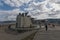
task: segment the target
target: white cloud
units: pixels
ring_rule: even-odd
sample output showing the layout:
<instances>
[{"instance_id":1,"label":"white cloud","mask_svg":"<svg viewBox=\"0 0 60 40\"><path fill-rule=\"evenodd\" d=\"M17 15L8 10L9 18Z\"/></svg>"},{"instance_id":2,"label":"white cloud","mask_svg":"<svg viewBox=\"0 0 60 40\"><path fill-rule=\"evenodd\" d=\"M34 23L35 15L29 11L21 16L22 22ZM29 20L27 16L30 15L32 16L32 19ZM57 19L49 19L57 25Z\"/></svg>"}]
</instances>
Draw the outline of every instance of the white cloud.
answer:
<instances>
[{"instance_id":1,"label":"white cloud","mask_svg":"<svg viewBox=\"0 0 60 40\"><path fill-rule=\"evenodd\" d=\"M8 21L4 19L6 18L0 18L0 21Z\"/></svg>"},{"instance_id":2,"label":"white cloud","mask_svg":"<svg viewBox=\"0 0 60 40\"><path fill-rule=\"evenodd\" d=\"M51 6L56 10L60 10L60 5L55 3L52 3Z\"/></svg>"},{"instance_id":3,"label":"white cloud","mask_svg":"<svg viewBox=\"0 0 60 40\"><path fill-rule=\"evenodd\" d=\"M35 18L36 17L37 19L47 19L48 18L49 19L49 18L52 18L55 19L55 18L60 18L60 16L58 14L60 14L60 12L59 11L60 11L60 4L59 4L60 0L52 0L50 1L50 0L47 0L43 2L38 2L37 4L36 2L32 2L26 10L29 10L31 12L32 17L34 17ZM45 6L49 3L49 6L51 6L51 8L50 9ZM34 11L33 9L35 9ZM33 11L31 11L32 9ZM49 15L49 14L51 14ZM36 15L34 16L34 15ZM58 10L59 10L59 11ZM41 13L42 12L42 13ZM59 13L58 12L59 12ZM46 13L46 14L45 14ZM44 16L43 15L44 15ZM37 17L36 17L37 16Z\"/></svg>"},{"instance_id":4,"label":"white cloud","mask_svg":"<svg viewBox=\"0 0 60 40\"><path fill-rule=\"evenodd\" d=\"M20 11L22 10L16 8L16 9L6 11L4 10L0 10L0 13L5 14L5 13L8 14L18 14L19 12L22 13L24 11Z\"/></svg>"},{"instance_id":5,"label":"white cloud","mask_svg":"<svg viewBox=\"0 0 60 40\"><path fill-rule=\"evenodd\" d=\"M23 3L28 3L33 0L18 0L21 1Z\"/></svg>"},{"instance_id":6,"label":"white cloud","mask_svg":"<svg viewBox=\"0 0 60 40\"><path fill-rule=\"evenodd\" d=\"M37 15L37 19L40 19L38 20L43 19L47 19L48 17L49 16L45 13L42 14L41 13L38 17Z\"/></svg>"},{"instance_id":7,"label":"white cloud","mask_svg":"<svg viewBox=\"0 0 60 40\"><path fill-rule=\"evenodd\" d=\"M47 12L53 9L56 10L60 10L59 6L60 8L60 4L56 3L54 3L56 2L54 1L59 2L59 0L53 0L49 1L51 0L46 0L46 1L35 3L37 2L33 2L29 5L29 9L30 7L33 8L38 9L42 11L47 11ZM49 4L49 6L53 7L50 9L45 6L48 4Z\"/></svg>"},{"instance_id":8,"label":"white cloud","mask_svg":"<svg viewBox=\"0 0 60 40\"><path fill-rule=\"evenodd\" d=\"M29 3L29 7L24 10L30 10L28 11L35 9L35 10L46 11L50 11L46 6L46 5L48 1L39 2L37 3L33 1L30 5Z\"/></svg>"},{"instance_id":9,"label":"white cloud","mask_svg":"<svg viewBox=\"0 0 60 40\"><path fill-rule=\"evenodd\" d=\"M35 0L31 1L33 0L4 0L4 4L5 3L13 7L20 7L20 6L24 4L22 3L30 3L28 2L32 1L29 5L29 7L24 9L24 10L29 11L30 15L35 18L37 19L41 19L54 18L60 18L59 14L60 15L60 12L58 13L57 9L58 10L60 11L60 0L46 0L42 2L35 2ZM14 19L12 18L13 16L15 20L15 18L14 14L19 14L17 13L22 12L18 9L15 9L11 11L1 11L0 14L2 12L3 13L7 13L11 15L12 16L9 16L7 17L11 19L8 20ZM50 7L51 5L51 8L50 9L45 6L47 5L48 3ZM13 14L14 15L12 15L12 14ZM50 14L50 15L49 16L49 14Z\"/></svg>"},{"instance_id":10,"label":"white cloud","mask_svg":"<svg viewBox=\"0 0 60 40\"><path fill-rule=\"evenodd\" d=\"M25 8L24 10L30 11L34 9L31 7L29 8Z\"/></svg>"},{"instance_id":11,"label":"white cloud","mask_svg":"<svg viewBox=\"0 0 60 40\"><path fill-rule=\"evenodd\" d=\"M50 6L51 6L56 10L54 11L59 10L60 10L60 0L49 0Z\"/></svg>"},{"instance_id":12,"label":"white cloud","mask_svg":"<svg viewBox=\"0 0 60 40\"><path fill-rule=\"evenodd\" d=\"M15 6L14 3L9 0L3 0L4 2L5 3L11 6Z\"/></svg>"},{"instance_id":13,"label":"white cloud","mask_svg":"<svg viewBox=\"0 0 60 40\"><path fill-rule=\"evenodd\" d=\"M19 6L23 5L23 3L27 3L31 1L32 0L3 0L4 2L5 3L13 7L21 7Z\"/></svg>"},{"instance_id":14,"label":"white cloud","mask_svg":"<svg viewBox=\"0 0 60 40\"><path fill-rule=\"evenodd\" d=\"M57 3L60 4L59 1L60 3L60 0L49 0L49 2L53 3Z\"/></svg>"},{"instance_id":15,"label":"white cloud","mask_svg":"<svg viewBox=\"0 0 60 40\"><path fill-rule=\"evenodd\" d=\"M10 10L10 11L2 11L0 10L0 15L3 15L2 17L0 16L1 21L5 21L5 20L7 21L10 20L11 22L12 20L16 20L16 17L21 12L19 9ZM3 17L3 16L5 16ZM4 19L4 20L3 20Z\"/></svg>"},{"instance_id":16,"label":"white cloud","mask_svg":"<svg viewBox=\"0 0 60 40\"><path fill-rule=\"evenodd\" d=\"M9 17L8 15L8 20L16 21L16 16L12 15L10 15Z\"/></svg>"}]
</instances>

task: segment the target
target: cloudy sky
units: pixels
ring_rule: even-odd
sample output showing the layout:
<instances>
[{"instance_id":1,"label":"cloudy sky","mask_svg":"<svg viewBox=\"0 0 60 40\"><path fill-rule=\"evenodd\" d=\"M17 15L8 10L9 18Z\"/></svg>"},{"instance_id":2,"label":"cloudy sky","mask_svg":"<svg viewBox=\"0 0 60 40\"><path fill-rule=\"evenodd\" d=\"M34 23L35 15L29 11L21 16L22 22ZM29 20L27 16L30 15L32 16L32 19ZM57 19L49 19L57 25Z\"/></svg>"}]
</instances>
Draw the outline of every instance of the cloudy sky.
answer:
<instances>
[{"instance_id":1,"label":"cloudy sky","mask_svg":"<svg viewBox=\"0 0 60 40\"><path fill-rule=\"evenodd\" d=\"M19 12L23 13L21 12L29 12L29 16L30 14L32 18L33 17L37 19L51 19L49 18L55 19L59 19L60 17L60 0L0 0L0 21L6 21L10 20L8 21L16 20L16 16L20 13Z\"/></svg>"}]
</instances>

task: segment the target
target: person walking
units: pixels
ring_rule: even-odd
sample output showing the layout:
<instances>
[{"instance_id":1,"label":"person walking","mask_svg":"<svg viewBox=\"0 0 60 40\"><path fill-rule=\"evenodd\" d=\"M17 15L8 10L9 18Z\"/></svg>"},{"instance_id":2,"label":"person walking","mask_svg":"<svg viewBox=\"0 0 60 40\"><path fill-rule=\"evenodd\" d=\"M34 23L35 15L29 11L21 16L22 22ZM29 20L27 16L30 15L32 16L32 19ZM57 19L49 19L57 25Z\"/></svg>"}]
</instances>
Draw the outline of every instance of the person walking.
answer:
<instances>
[{"instance_id":1,"label":"person walking","mask_svg":"<svg viewBox=\"0 0 60 40\"><path fill-rule=\"evenodd\" d=\"M45 28L47 32L48 29L47 24L45 24Z\"/></svg>"},{"instance_id":2,"label":"person walking","mask_svg":"<svg viewBox=\"0 0 60 40\"><path fill-rule=\"evenodd\" d=\"M11 25L10 26L9 24L8 29L11 29Z\"/></svg>"}]
</instances>

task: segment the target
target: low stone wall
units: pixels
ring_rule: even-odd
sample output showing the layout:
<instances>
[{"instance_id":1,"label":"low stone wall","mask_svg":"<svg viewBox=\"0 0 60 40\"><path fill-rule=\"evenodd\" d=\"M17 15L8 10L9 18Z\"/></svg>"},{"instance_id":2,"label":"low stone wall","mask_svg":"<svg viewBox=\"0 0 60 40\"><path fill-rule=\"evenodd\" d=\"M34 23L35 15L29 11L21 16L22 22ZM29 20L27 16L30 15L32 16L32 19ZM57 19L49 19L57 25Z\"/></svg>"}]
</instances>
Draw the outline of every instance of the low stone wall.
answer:
<instances>
[{"instance_id":1,"label":"low stone wall","mask_svg":"<svg viewBox=\"0 0 60 40\"><path fill-rule=\"evenodd\" d=\"M4 30L9 28L8 27L9 25L14 26L16 24L3 24L1 25L0 23L0 30Z\"/></svg>"}]
</instances>

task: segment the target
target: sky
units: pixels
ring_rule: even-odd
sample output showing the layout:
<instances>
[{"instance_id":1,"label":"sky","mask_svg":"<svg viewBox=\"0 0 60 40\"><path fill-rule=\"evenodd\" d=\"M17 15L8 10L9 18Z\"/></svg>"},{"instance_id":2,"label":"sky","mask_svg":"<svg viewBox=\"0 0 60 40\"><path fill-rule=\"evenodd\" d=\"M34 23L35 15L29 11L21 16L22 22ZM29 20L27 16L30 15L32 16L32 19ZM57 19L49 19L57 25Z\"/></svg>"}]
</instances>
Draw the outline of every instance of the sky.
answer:
<instances>
[{"instance_id":1,"label":"sky","mask_svg":"<svg viewBox=\"0 0 60 40\"><path fill-rule=\"evenodd\" d=\"M30 14L28 15L32 15L30 16L38 20L45 19L59 19L60 17L60 0L0 0L0 21L15 21L16 20L16 16L20 13L27 12Z\"/></svg>"}]
</instances>

